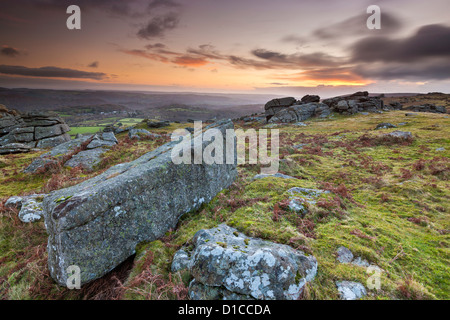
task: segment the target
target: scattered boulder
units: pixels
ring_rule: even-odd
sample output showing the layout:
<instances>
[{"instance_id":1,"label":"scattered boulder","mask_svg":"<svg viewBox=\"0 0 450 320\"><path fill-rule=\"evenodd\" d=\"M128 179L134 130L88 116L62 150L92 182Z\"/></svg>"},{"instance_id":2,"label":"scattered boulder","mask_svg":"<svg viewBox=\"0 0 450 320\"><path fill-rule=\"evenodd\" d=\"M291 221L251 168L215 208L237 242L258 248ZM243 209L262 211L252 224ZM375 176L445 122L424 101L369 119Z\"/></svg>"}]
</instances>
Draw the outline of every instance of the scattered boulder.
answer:
<instances>
[{"instance_id":1,"label":"scattered boulder","mask_svg":"<svg viewBox=\"0 0 450 320\"><path fill-rule=\"evenodd\" d=\"M68 277L67 266L76 265L81 269L81 285L103 276L135 253L136 244L146 241L153 241L163 236L170 229L174 229L183 214L199 209L202 204L211 201L219 192L233 183L237 175L236 164L173 164L171 152L174 147L187 148L190 155L195 145L200 144L204 149L210 145L210 141L203 140L200 133L194 140L181 142L176 141L170 142L129 163L123 163L110 168L102 174L71 187L55 191L46 196L43 201L44 215L48 233L48 263L51 276L59 284L65 286ZM226 130L234 127L232 122L228 120L211 125L203 130L216 129L221 132L224 138L223 145L226 153Z\"/></svg>"},{"instance_id":2,"label":"scattered boulder","mask_svg":"<svg viewBox=\"0 0 450 320\"><path fill-rule=\"evenodd\" d=\"M389 133L387 133L383 136L394 138L400 140L408 140L413 139L413 136L411 132L397 131L399 130L391 132Z\"/></svg>"},{"instance_id":3,"label":"scattered boulder","mask_svg":"<svg viewBox=\"0 0 450 320\"><path fill-rule=\"evenodd\" d=\"M405 108L405 110L409 110L415 112L421 112L440 113L444 114L448 111L446 111L446 107L442 106L437 106L433 104L425 104L421 105L416 105L410 106Z\"/></svg>"},{"instance_id":4,"label":"scattered boulder","mask_svg":"<svg viewBox=\"0 0 450 320\"><path fill-rule=\"evenodd\" d=\"M350 263L353 259L353 253L347 248L342 246L338 248L337 253L337 260L341 263Z\"/></svg>"},{"instance_id":5,"label":"scattered boulder","mask_svg":"<svg viewBox=\"0 0 450 320\"><path fill-rule=\"evenodd\" d=\"M376 130L385 129L396 128L398 127L390 123L380 123L380 125L379 123L375 129Z\"/></svg>"},{"instance_id":6,"label":"scattered boulder","mask_svg":"<svg viewBox=\"0 0 450 320\"><path fill-rule=\"evenodd\" d=\"M366 289L365 288L361 283L349 281L337 281L336 284L342 300L355 300L360 299L367 295Z\"/></svg>"},{"instance_id":7,"label":"scattered boulder","mask_svg":"<svg viewBox=\"0 0 450 320\"><path fill-rule=\"evenodd\" d=\"M331 110L343 114L354 114L358 112L373 112L380 111L384 108L384 104L380 97L369 97L369 93L366 91L361 92L357 92L351 95L345 96L341 96L323 100L322 102L327 105L328 105Z\"/></svg>"},{"instance_id":8,"label":"scattered boulder","mask_svg":"<svg viewBox=\"0 0 450 320\"><path fill-rule=\"evenodd\" d=\"M62 143L70 140L70 136L66 133L71 130L68 125L58 116L47 113L35 112L20 114L10 111L3 107L0 111L0 146L2 154L10 153L27 152L34 148L46 148L53 147ZM15 144L21 144L29 148L19 147Z\"/></svg>"},{"instance_id":9,"label":"scattered boulder","mask_svg":"<svg viewBox=\"0 0 450 320\"><path fill-rule=\"evenodd\" d=\"M166 127L170 125L170 121L152 121L148 120L147 123L148 128L159 128Z\"/></svg>"},{"instance_id":10,"label":"scattered boulder","mask_svg":"<svg viewBox=\"0 0 450 320\"><path fill-rule=\"evenodd\" d=\"M231 298L269 300L297 300L301 294L306 283L313 280L317 272L317 262L314 256L307 256L301 251L295 250L291 247L256 238L251 238L224 224L208 230L201 230L196 233L192 241L193 248L189 255L182 255L186 261L182 263L187 267L194 279L190 284L189 293L191 299L210 299ZM180 261L174 261L179 265Z\"/></svg>"},{"instance_id":11,"label":"scattered boulder","mask_svg":"<svg viewBox=\"0 0 450 320\"><path fill-rule=\"evenodd\" d=\"M148 137L157 138L161 137L161 135L152 133L144 129L130 129L128 133L129 138L132 139L140 139L140 135L143 135Z\"/></svg>"},{"instance_id":12,"label":"scattered boulder","mask_svg":"<svg viewBox=\"0 0 450 320\"><path fill-rule=\"evenodd\" d=\"M15 196L8 199L5 204L6 207L18 209L20 210L18 216L21 221L25 223L30 223L38 221L42 218L43 214L42 200L45 195L43 194L36 194L32 195L26 196L19 197L21 196Z\"/></svg>"},{"instance_id":13,"label":"scattered boulder","mask_svg":"<svg viewBox=\"0 0 450 320\"><path fill-rule=\"evenodd\" d=\"M371 265L370 264L367 260L360 257L355 258L352 252L347 248L343 246L342 246L338 248L337 253L337 258L338 262L346 264L350 263L351 264L361 267L368 267Z\"/></svg>"}]
</instances>

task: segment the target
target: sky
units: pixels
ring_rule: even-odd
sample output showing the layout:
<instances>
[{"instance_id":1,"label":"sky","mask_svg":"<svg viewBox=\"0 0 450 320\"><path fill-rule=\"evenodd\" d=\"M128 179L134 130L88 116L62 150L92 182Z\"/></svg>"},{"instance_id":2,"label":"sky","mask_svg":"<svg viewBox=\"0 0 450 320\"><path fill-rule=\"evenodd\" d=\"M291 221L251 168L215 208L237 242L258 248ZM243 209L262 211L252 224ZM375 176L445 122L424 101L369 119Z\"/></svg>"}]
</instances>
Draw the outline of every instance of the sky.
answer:
<instances>
[{"instance_id":1,"label":"sky","mask_svg":"<svg viewBox=\"0 0 450 320\"><path fill-rule=\"evenodd\" d=\"M363 90L374 92L426 92L437 91L450 93L450 0L332 0L77 0L0 0L0 86L37 88L131 90L292 94L308 93L329 96ZM81 12L81 30L69 30L65 22L71 15L66 13L68 5L79 5ZM371 4L381 8L381 30L367 29L366 21L372 15L366 11Z\"/></svg>"}]
</instances>

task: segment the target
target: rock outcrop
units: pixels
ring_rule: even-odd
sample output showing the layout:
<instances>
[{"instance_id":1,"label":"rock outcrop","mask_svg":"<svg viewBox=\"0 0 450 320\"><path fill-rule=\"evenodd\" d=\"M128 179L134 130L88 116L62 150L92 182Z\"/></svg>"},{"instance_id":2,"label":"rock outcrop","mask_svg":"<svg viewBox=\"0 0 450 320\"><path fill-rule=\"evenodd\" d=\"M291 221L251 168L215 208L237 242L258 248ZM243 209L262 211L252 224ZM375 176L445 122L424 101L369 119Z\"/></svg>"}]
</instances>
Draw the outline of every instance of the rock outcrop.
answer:
<instances>
[{"instance_id":1,"label":"rock outcrop","mask_svg":"<svg viewBox=\"0 0 450 320\"><path fill-rule=\"evenodd\" d=\"M320 116L324 117L329 115L330 111L328 106L320 103L320 97L315 95L306 95L299 101L292 97L289 97L270 100L265 106L265 114L267 122L296 122L305 120L315 116Z\"/></svg>"},{"instance_id":2,"label":"rock outcrop","mask_svg":"<svg viewBox=\"0 0 450 320\"><path fill-rule=\"evenodd\" d=\"M97 176L80 184L53 192L44 198L43 204L45 221L48 233L48 264L51 276L61 285L65 286L68 276L66 268L75 264L81 269L81 283L83 284L103 276L135 253L136 245L144 241L153 241L163 236L169 229L173 229L183 214L199 209L202 204L210 201L222 190L231 185L237 176L236 157L233 164L176 164L172 161L171 152L175 146L186 148L192 154L195 145L200 145L204 149L210 145L211 141L202 141L202 134L198 134L191 141L168 143L134 161L117 165ZM220 131L225 139L225 131L234 127L232 122L228 120L208 126L205 130L216 129ZM224 141L224 151L228 147Z\"/></svg>"},{"instance_id":3,"label":"rock outcrop","mask_svg":"<svg viewBox=\"0 0 450 320\"><path fill-rule=\"evenodd\" d=\"M298 101L295 98L291 97L285 97L287 98L274 99L266 103L265 107L265 111L266 119L268 120L273 116L280 111L293 105Z\"/></svg>"},{"instance_id":4,"label":"rock outcrop","mask_svg":"<svg viewBox=\"0 0 450 320\"><path fill-rule=\"evenodd\" d=\"M53 147L70 140L70 136L66 133L71 130L68 125L58 116L40 112L33 112L24 114L20 114L8 110L3 107L0 110L0 147L3 153L9 151L12 153L27 152L34 148L48 148Z\"/></svg>"},{"instance_id":5,"label":"rock outcrop","mask_svg":"<svg viewBox=\"0 0 450 320\"><path fill-rule=\"evenodd\" d=\"M293 105L287 108L282 109L275 114L269 118L268 123L284 123L301 122L313 117L324 117L329 116L331 112L329 107L323 103L316 103L312 103L300 104Z\"/></svg>"},{"instance_id":6,"label":"rock outcrop","mask_svg":"<svg viewBox=\"0 0 450 320\"><path fill-rule=\"evenodd\" d=\"M302 252L288 246L249 237L226 225L222 224L215 228L207 230L200 230L194 237L192 242L194 246L192 252L182 251L177 253L172 264L172 271L177 271L187 267L194 279L190 284L189 293L191 299L230 299L295 300L299 298L306 283L313 280L317 272L317 260L312 256L307 256Z\"/></svg>"},{"instance_id":7,"label":"rock outcrop","mask_svg":"<svg viewBox=\"0 0 450 320\"><path fill-rule=\"evenodd\" d=\"M333 112L337 112L343 114L354 114L358 112L374 112L383 110L384 106L383 100L379 97L369 97L369 93L366 91L361 92L357 92L351 95L347 96L341 96L323 100L324 104L328 105Z\"/></svg>"}]
</instances>

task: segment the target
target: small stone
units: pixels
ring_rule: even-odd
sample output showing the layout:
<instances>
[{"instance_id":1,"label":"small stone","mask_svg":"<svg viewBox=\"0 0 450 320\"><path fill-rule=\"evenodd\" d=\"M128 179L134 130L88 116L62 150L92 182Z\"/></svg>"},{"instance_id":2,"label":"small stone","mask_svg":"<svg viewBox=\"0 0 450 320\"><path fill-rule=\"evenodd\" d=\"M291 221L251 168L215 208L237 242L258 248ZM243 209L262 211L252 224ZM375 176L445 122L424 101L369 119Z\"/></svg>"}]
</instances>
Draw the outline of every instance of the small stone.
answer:
<instances>
[{"instance_id":1,"label":"small stone","mask_svg":"<svg viewBox=\"0 0 450 320\"><path fill-rule=\"evenodd\" d=\"M382 123L376 126L375 130L385 129L396 128L398 127L390 123Z\"/></svg>"},{"instance_id":2,"label":"small stone","mask_svg":"<svg viewBox=\"0 0 450 320\"><path fill-rule=\"evenodd\" d=\"M343 246L342 246L338 248L337 253L337 260L341 263L350 263L353 259L353 253L347 248Z\"/></svg>"},{"instance_id":3,"label":"small stone","mask_svg":"<svg viewBox=\"0 0 450 320\"><path fill-rule=\"evenodd\" d=\"M342 300L355 300L363 298L367 293L365 288L361 283L349 281L337 281L336 284Z\"/></svg>"},{"instance_id":4,"label":"small stone","mask_svg":"<svg viewBox=\"0 0 450 320\"><path fill-rule=\"evenodd\" d=\"M290 176L279 173L275 173L277 174L258 174L254 176L252 180L254 180L266 178L271 177L275 178L290 179L297 179L297 178Z\"/></svg>"},{"instance_id":5,"label":"small stone","mask_svg":"<svg viewBox=\"0 0 450 320\"><path fill-rule=\"evenodd\" d=\"M360 258L362 257L358 257L354 259L351 263L357 266L364 267L369 267L370 265L368 261L364 259Z\"/></svg>"}]
</instances>

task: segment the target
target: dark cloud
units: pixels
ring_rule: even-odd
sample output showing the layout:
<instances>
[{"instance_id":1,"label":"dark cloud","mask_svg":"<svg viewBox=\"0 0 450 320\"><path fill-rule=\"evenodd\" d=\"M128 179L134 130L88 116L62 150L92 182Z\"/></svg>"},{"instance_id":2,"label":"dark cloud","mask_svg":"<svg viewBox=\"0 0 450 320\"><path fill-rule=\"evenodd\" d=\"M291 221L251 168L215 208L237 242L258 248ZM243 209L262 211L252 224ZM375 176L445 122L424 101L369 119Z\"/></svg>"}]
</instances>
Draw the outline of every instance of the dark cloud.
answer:
<instances>
[{"instance_id":1,"label":"dark cloud","mask_svg":"<svg viewBox=\"0 0 450 320\"><path fill-rule=\"evenodd\" d=\"M435 24L421 27L415 34L408 38L400 39L392 39L385 37L377 37L364 39L359 41L352 46L352 60L356 62L374 62L378 61L387 62L415 62L422 61L429 58L442 57L450 58L450 26Z\"/></svg>"},{"instance_id":2,"label":"dark cloud","mask_svg":"<svg viewBox=\"0 0 450 320\"><path fill-rule=\"evenodd\" d=\"M158 16L153 17L147 24L147 25L140 29L137 34L139 38L145 39L149 39L159 37L163 37L167 30L168 31L174 29L178 26L179 22L179 14L172 12Z\"/></svg>"},{"instance_id":3,"label":"dark cloud","mask_svg":"<svg viewBox=\"0 0 450 320\"><path fill-rule=\"evenodd\" d=\"M0 73L5 74L11 75L26 76L38 77L55 78L66 78L83 79L87 79L100 80L106 78L106 74L97 72L89 72L71 69L62 68L49 66L49 67L34 68L30 68L22 66L0 65Z\"/></svg>"},{"instance_id":4,"label":"dark cloud","mask_svg":"<svg viewBox=\"0 0 450 320\"><path fill-rule=\"evenodd\" d=\"M367 19L371 16L368 14L363 14L352 17L340 22L332 24L314 31L312 36L316 38L328 40L339 39L345 37L351 37L364 35L369 36L375 34L379 35L382 34L391 34L401 29L402 25L401 21L398 18L391 14L383 11L381 15L381 29L377 30L378 29L371 30L367 28Z\"/></svg>"},{"instance_id":5,"label":"dark cloud","mask_svg":"<svg viewBox=\"0 0 450 320\"><path fill-rule=\"evenodd\" d=\"M335 66L339 65L343 63L342 59L328 55L327 53L317 52L309 54L302 54L298 53L294 54L284 54L274 51L267 50L263 49L256 49L251 52L254 56L267 61L271 63L275 67L280 68L280 67L307 68L321 66Z\"/></svg>"},{"instance_id":6,"label":"dark cloud","mask_svg":"<svg viewBox=\"0 0 450 320\"><path fill-rule=\"evenodd\" d=\"M424 63L402 64L401 63L381 64L362 64L354 68L354 72L363 77L387 80L399 80L401 79L417 81L440 80L450 79L450 60L446 59L437 59Z\"/></svg>"},{"instance_id":7,"label":"dark cloud","mask_svg":"<svg viewBox=\"0 0 450 320\"><path fill-rule=\"evenodd\" d=\"M92 63L88 65L88 67L93 68L98 68L99 64L99 62L97 61L96 61L92 62Z\"/></svg>"},{"instance_id":8,"label":"dark cloud","mask_svg":"<svg viewBox=\"0 0 450 320\"><path fill-rule=\"evenodd\" d=\"M174 1L170 0L154 0L150 2L148 6L148 9L152 10L156 8L162 7L171 8L179 7L180 5L180 4Z\"/></svg>"},{"instance_id":9,"label":"dark cloud","mask_svg":"<svg viewBox=\"0 0 450 320\"><path fill-rule=\"evenodd\" d=\"M20 53L16 48L11 47L7 45L4 45L1 47L0 54L9 57L15 57L21 54Z\"/></svg>"}]
</instances>

